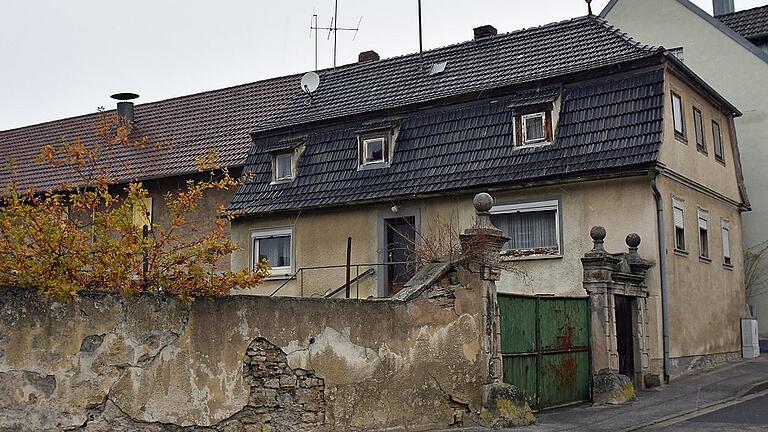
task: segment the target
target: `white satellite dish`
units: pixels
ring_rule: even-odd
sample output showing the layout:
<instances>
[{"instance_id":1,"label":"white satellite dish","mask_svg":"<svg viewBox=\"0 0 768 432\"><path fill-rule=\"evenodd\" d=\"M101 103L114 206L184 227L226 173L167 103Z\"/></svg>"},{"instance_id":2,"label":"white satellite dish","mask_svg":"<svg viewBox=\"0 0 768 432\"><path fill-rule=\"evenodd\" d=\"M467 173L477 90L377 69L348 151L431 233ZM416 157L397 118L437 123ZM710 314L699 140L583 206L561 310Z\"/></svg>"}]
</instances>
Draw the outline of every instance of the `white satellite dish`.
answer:
<instances>
[{"instance_id":1,"label":"white satellite dish","mask_svg":"<svg viewBox=\"0 0 768 432\"><path fill-rule=\"evenodd\" d=\"M313 93L318 89L320 82L320 78L318 74L314 72L308 72L302 77L301 82L301 89L305 92L309 94Z\"/></svg>"}]
</instances>

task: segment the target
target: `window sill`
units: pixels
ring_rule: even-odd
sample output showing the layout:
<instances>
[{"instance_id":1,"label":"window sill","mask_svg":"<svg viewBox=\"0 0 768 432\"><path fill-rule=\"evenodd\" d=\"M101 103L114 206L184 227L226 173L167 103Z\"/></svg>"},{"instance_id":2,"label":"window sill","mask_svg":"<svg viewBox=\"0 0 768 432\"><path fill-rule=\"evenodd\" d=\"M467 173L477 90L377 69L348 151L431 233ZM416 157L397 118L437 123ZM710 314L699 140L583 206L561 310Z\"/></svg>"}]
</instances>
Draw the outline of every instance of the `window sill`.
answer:
<instances>
[{"instance_id":1,"label":"window sill","mask_svg":"<svg viewBox=\"0 0 768 432\"><path fill-rule=\"evenodd\" d=\"M507 262L526 261L541 260L558 259L562 259L563 255L559 254L557 255L533 255L517 257L511 256L501 256L500 259L501 262Z\"/></svg>"},{"instance_id":2,"label":"window sill","mask_svg":"<svg viewBox=\"0 0 768 432\"><path fill-rule=\"evenodd\" d=\"M734 266L733 264L723 263L722 265L724 269L731 271L733 271Z\"/></svg>"},{"instance_id":3,"label":"window sill","mask_svg":"<svg viewBox=\"0 0 768 432\"><path fill-rule=\"evenodd\" d=\"M705 156L706 157L708 157L708 152L705 150L697 146L697 152Z\"/></svg>"},{"instance_id":4,"label":"window sill","mask_svg":"<svg viewBox=\"0 0 768 432\"><path fill-rule=\"evenodd\" d=\"M391 165L387 162L379 162L377 163L371 163L360 165L358 165L358 171L370 170L375 169L380 169L387 168Z\"/></svg>"},{"instance_id":5,"label":"window sill","mask_svg":"<svg viewBox=\"0 0 768 432\"><path fill-rule=\"evenodd\" d=\"M725 167L726 165L724 159L720 158L716 156L715 155L715 160L720 164Z\"/></svg>"},{"instance_id":6,"label":"window sill","mask_svg":"<svg viewBox=\"0 0 768 432\"><path fill-rule=\"evenodd\" d=\"M689 256L689 252L688 251L676 248L674 250L675 255L677 255L683 257L687 257Z\"/></svg>"},{"instance_id":7,"label":"window sill","mask_svg":"<svg viewBox=\"0 0 768 432\"><path fill-rule=\"evenodd\" d=\"M702 256L700 254L699 259L699 261L705 263L710 264L712 261L712 259L708 257Z\"/></svg>"},{"instance_id":8,"label":"window sill","mask_svg":"<svg viewBox=\"0 0 768 432\"><path fill-rule=\"evenodd\" d=\"M531 143L516 145L515 144L514 149L522 149L535 148L547 146L552 144L552 142L545 141L543 142Z\"/></svg>"},{"instance_id":9,"label":"window sill","mask_svg":"<svg viewBox=\"0 0 768 432\"><path fill-rule=\"evenodd\" d=\"M270 184L271 185L287 184L292 182L295 179L293 178L287 178L289 179L284 179L272 181Z\"/></svg>"},{"instance_id":10,"label":"window sill","mask_svg":"<svg viewBox=\"0 0 768 432\"><path fill-rule=\"evenodd\" d=\"M292 278L292 274L277 274L275 275L271 275L265 278L265 280L270 281L274 281L287 280Z\"/></svg>"},{"instance_id":11,"label":"window sill","mask_svg":"<svg viewBox=\"0 0 768 432\"><path fill-rule=\"evenodd\" d=\"M680 142L686 145L688 145L688 141L686 137L685 136L680 134L677 132L675 132L675 139Z\"/></svg>"}]
</instances>

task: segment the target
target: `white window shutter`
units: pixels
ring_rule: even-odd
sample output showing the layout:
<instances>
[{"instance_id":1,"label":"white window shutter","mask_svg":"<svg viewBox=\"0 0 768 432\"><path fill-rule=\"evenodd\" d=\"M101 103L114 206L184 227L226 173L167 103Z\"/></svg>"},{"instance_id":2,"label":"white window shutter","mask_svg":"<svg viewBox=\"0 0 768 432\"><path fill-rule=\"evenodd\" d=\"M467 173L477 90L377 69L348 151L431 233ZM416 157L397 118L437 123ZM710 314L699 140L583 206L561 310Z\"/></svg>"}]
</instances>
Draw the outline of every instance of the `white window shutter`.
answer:
<instances>
[{"instance_id":1,"label":"white window shutter","mask_svg":"<svg viewBox=\"0 0 768 432\"><path fill-rule=\"evenodd\" d=\"M701 209L699 209L698 214L698 220L699 228L701 229L708 230L708 215L709 217L708 211Z\"/></svg>"},{"instance_id":2,"label":"white window shutter","mask_svg":"<svg viewBox=\"0 0 768 432\"><path fill-rule=\"evenodd\" d=\"M723 249L723 256L726 258L731 258L730 247L729 228L729 224L727 221L723 221L722 225Z\"/></svg>"},{"instance_id":3,"label":"white window shutter","mask_svg":"<svg viewBox=\"0 0 768 432\"><path fill-rule=\"evenodd\" d=\"M684 228L684 212L683 210L684 206L683 202L677 199L673 199L673 211L674 221L675 227L680 228Z\"/></svg>"}]
</instances>

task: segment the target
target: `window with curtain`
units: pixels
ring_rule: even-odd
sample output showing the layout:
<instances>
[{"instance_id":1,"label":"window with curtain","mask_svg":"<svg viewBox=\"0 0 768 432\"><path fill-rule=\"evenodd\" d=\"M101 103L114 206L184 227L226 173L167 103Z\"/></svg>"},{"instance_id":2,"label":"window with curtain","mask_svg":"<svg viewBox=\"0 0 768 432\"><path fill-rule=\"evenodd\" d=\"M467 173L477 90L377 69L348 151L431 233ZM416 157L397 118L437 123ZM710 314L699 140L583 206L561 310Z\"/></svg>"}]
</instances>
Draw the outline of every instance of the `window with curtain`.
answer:
<instances>
[{"instance_id":1,"label":"window with curtain","mask_svg":"<svg viewBox=\"0 0 768 432\"><path fill-rule=\"evenodd\" d=\"M709 251L708 226L709 214L707 210L699 209L698 212L699 238L699 247L700 257L705 258L709 258Z\"/></svg>"},{"instance_id":2,"label":"window with curtain","mask_svg":"<svg viewBox=\"0 0 768 432\"><path fill-rule=\"evenodd\" d=\"M685 251L685 241L684 218L684 203L681 199L673 198L673 215L675 230L675 249Z\"/></svg>"},{"instance_id":3,"label":"window with curtain","mask_svg":"<svg viewBox=\"0 0 768 432\"><path fill-rule=\"evenodd\" d=\"M251 268L255 268L257 263L266 260L268 261L273 276L281 276L290 274L292 270L291 262L292 250L292 237L291 228L278 228L274 229L252 231L252 264Z\"/></svg>"},{"instance_id":4,"label":"window with curtain","mask_svg":"<svg viewBox=\"0 0 768 432\"><path fill-rule=\"evenodd\" d=\"M560 255L560 243L558 207L558 200L495 206L491 211L491 222L505 233L503 234L511 239L503 247L503 255L518 257L542 255Z\"/></svg>"}]
</instances>

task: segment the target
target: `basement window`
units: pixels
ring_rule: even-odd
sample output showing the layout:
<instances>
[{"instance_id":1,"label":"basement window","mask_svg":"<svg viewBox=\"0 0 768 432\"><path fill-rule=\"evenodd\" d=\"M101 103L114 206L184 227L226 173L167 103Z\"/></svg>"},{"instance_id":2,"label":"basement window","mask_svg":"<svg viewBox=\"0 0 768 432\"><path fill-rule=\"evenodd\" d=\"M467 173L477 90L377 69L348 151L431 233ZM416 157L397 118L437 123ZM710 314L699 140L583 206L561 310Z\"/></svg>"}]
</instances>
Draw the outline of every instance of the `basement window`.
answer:
<instances>
[{"instance_id":1,"label":"basement window","mask_svg":"<svg viewBox=\"0 0 768 432\"><path fill-rule=\"evenodd\" d=\"M673 198L673 213L675 241L675 249L679 251L685 251L685 240L684 217L684 202L677 198Z\"/></svg>"},{"instance_id":2,"label":"basement window","mask_svg":"<svg viewBox=\"0 0 768 432\"><path fill-rule=\"evenodd\" d=\"M516 115L514 119L515 141L516 146L537 145L548 144L552 142L552 128L551 111L547 111L528 114Z\"/></svg>"},{"instance_id":3,"label":"basement window","mask_svg":"<svg viewBox=\"0 0 768 432\"><path fill-rule=\"evenodd\" d=\"M494 206L491 210L491 222L502 231L510 240L502 247L502 256L512 258L561 256L560 235L559 201L555 200L543 201Z\"/></svg>"},{"instance_id":4,"label":"basement window","mask_svg":"<svg viewBox=\"0 0 768 432\"><path fill-rule=\"evenodd\" d=\"M292 272L291 258L292 254L292 229L289 227L258 230L251 231L252 246L251 255L251 270L256 269L258 263L266 260L270 267L271 276L289 276Z\"/></svg>"}]
</instances>

